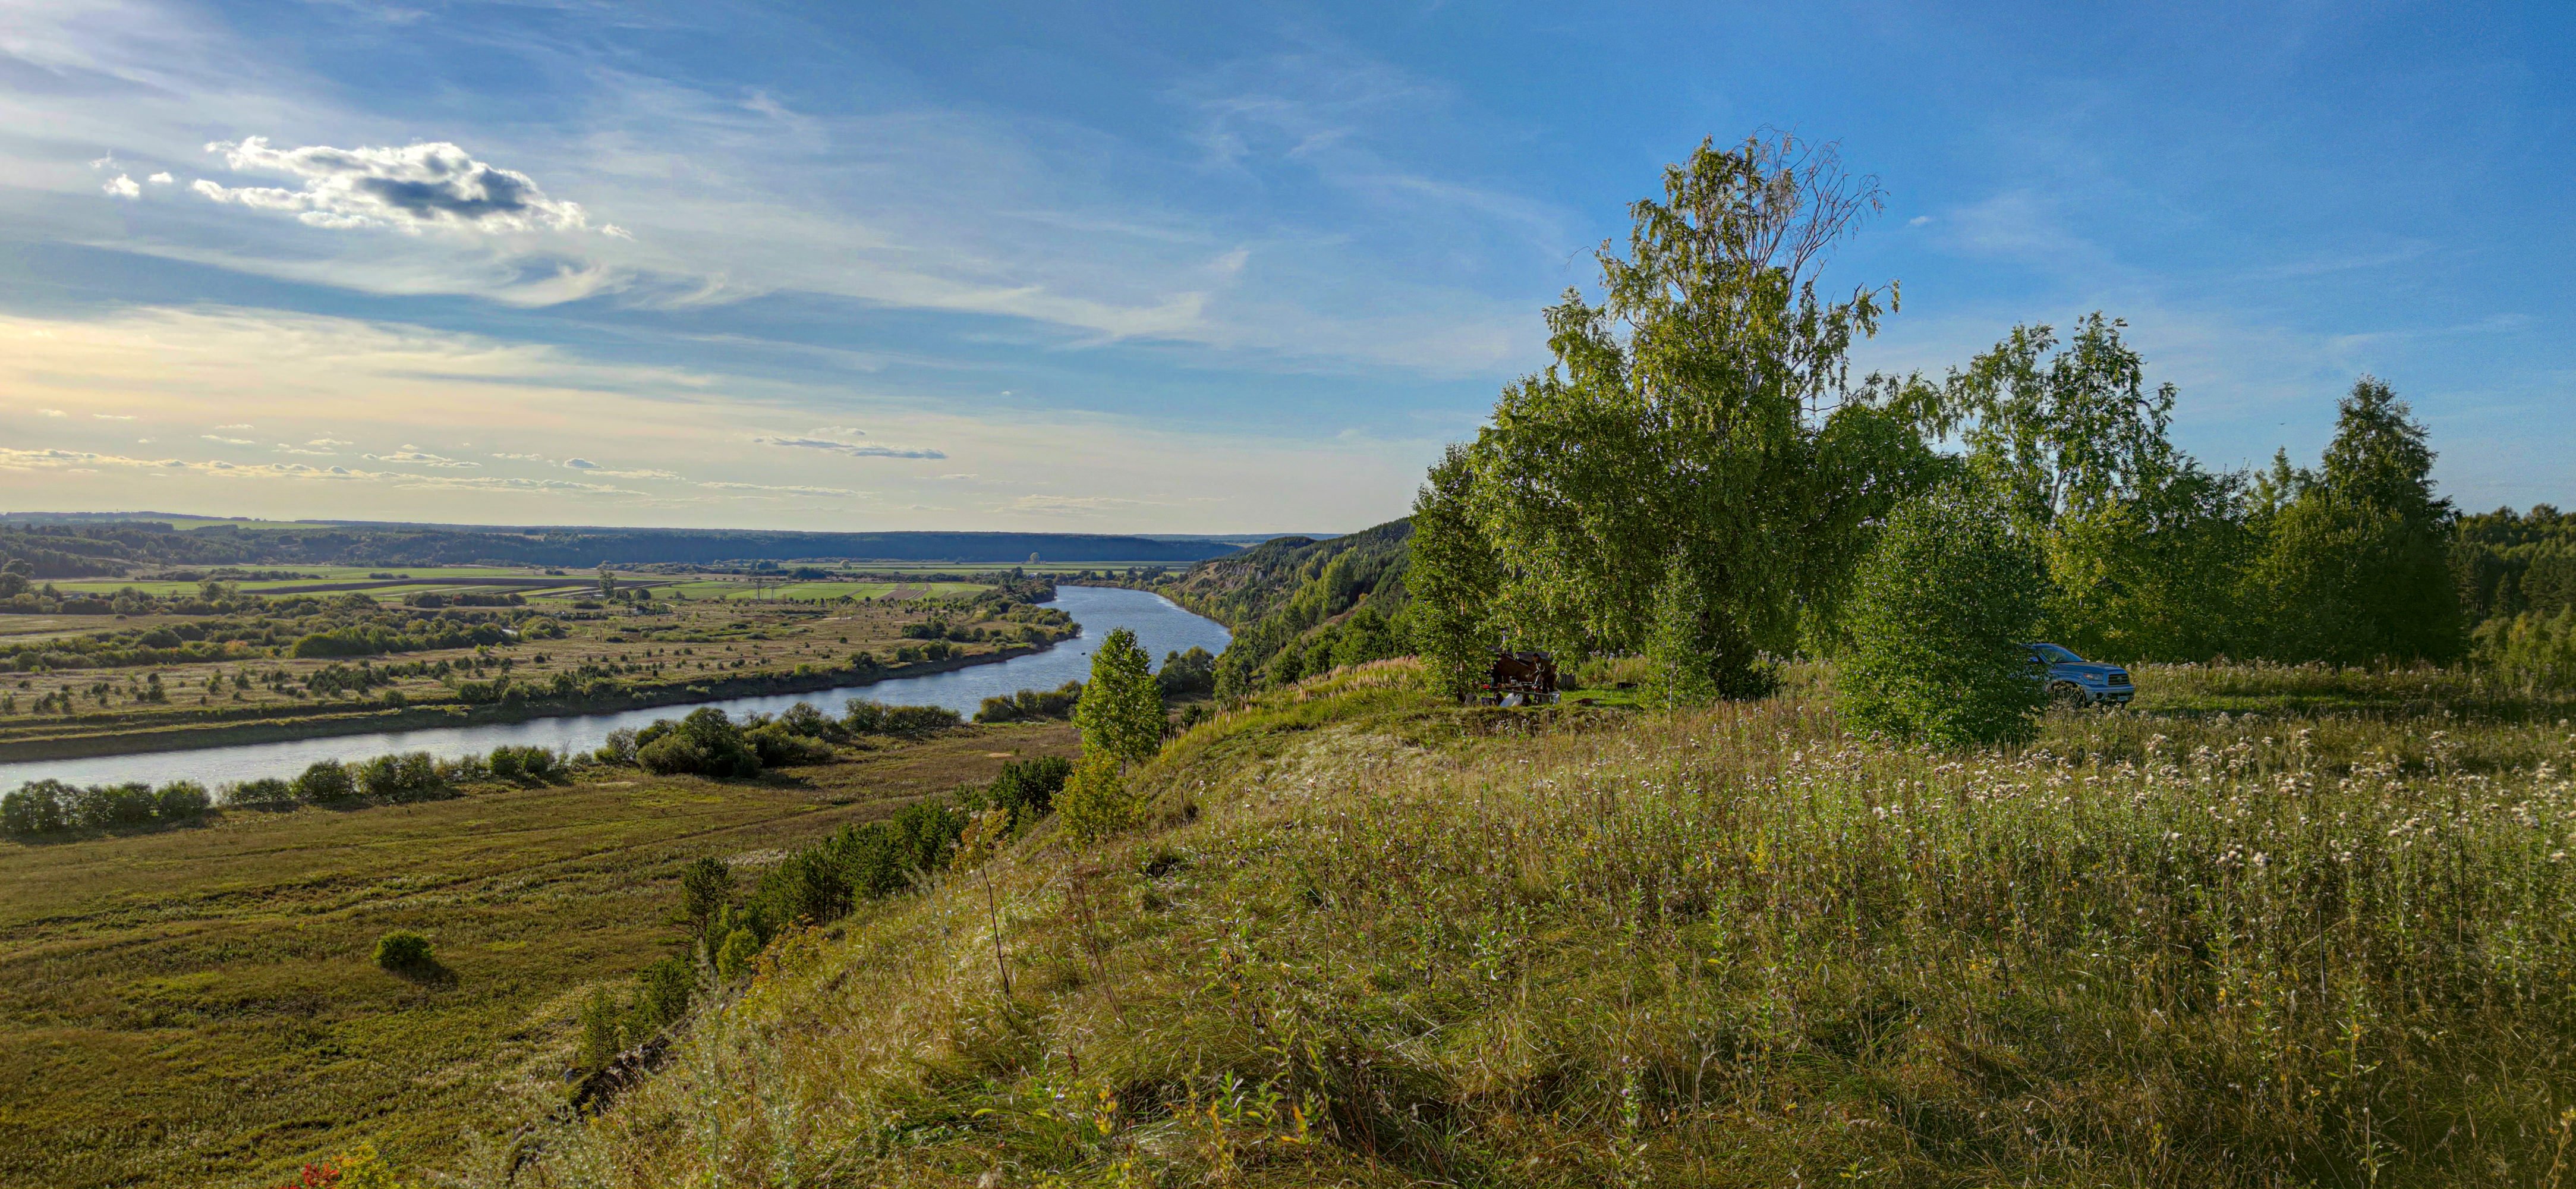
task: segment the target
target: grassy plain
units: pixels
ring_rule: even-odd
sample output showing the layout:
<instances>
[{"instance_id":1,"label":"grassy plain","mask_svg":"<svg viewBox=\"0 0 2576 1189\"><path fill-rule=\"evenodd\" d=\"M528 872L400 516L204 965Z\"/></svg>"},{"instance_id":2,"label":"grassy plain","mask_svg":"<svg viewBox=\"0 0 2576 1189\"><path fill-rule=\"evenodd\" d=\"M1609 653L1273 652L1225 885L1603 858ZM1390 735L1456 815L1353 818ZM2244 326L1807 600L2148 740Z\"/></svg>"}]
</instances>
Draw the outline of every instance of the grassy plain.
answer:
<instances>
[{"instance_id":1,"label":"grassy plain","mask_svg":"<svg viewBox=\"0 0 2576 1189\"><path fill-rule=\"evenodd\" d=\"M783 850L965 781L987 781L1010 756L1070 753L1067 726L978 727L755 781L722 783L612 769L559 788L482 788L464 799L347 811L235 812L204 828L33 845L0 842L0 1081L0 1183L15 1185L255 1184L291 1181L297 1164L370 1139L406 1166L454 1164L463 1132L502 1130L559 1104L575 1006L592 986L613 984L682 945L676 876L695 857L724 856L749 878ZM395 927L430 935L443 974L407 979L369 964L373 940Z\"/></svg>"},{"instance_id":2,"label":"grassy plain","mask_svg":"<svg viewBox=\"0 0 2576 1189\"><path fill-rule=\"evenodd\" d=\"M852 917L843 936L797 940L599 1119L555 1126L518 1184L1110 1184L2564 1185L2576 1172L2576 748L2571 701L2456 674L2147 668L2134 710L2052 714L2029 748L1938 753L1848 732L1803 669L1777 698L1673 715L1611 709L1463 710L1434 704L1410 662L1383 662L1271 693L1193 730L1137 775L1152 808L1139 832L1090 847L1042 830L980 871Z\"/></svg>"}]
</instances>

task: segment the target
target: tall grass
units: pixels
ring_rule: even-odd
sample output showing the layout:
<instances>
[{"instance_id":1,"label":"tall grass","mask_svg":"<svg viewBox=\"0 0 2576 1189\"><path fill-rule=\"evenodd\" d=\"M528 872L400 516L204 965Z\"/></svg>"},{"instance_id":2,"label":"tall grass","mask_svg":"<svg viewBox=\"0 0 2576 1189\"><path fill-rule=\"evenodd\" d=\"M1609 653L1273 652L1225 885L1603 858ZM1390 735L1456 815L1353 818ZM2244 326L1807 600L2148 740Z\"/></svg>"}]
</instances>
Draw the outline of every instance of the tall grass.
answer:
<instances>
[{"instance_id":1,"label":"tall grass","mask_svg":"<svg viewBox=\"0 0 2576 1189\"><path fill-rule=\"evenodd\" d=\"M2576 1183L2576 796L2567 726L2541 719L2213 713L2052 716L2031 748L1959 754L1895 747L1849 732L1828 708L1799 694L1678 716L1458 711L1430 705L1409 666L1388 662L1267 696L1186 735L1146 772L1163 826L1096 849L1040 834L982 871L774 948L751 990L684 1039L670 1068L596 1120L557 1133L533 1169L546 1182L969 1183L997 1168L1012 1183L1693 1183L2427 1185Z\"/></svg>"}]
</instances>

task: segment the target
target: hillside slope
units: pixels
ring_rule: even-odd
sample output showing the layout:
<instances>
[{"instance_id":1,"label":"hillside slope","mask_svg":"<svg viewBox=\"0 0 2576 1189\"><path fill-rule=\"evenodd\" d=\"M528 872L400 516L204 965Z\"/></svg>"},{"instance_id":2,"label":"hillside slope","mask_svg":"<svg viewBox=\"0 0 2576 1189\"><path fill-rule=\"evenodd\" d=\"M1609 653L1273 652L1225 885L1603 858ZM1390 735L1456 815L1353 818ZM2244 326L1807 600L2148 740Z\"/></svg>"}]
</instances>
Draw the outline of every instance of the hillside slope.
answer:
<instances>
[{"instance_id":1,"label":"hillside slope","mask_svg":"<svg viewBox=\"0 0 2576 1189\"><path fill-rule=\"evenodd\" d=\"M1404 584L1412 526L1407 518L1327 540L1294 537L1271 540L1233 555L1199 562L1177 577L1161 581L1152 589L1229 626L1235 639L1219 661L1219 691L1226 694L1244 693L1261 685L1274 658L1315 631L1363 606L1382 623L1392 622L1410 600ZM1392 647L1363 651L1364 660L1406 650ZM1289 681L1310 667L1300 665Z\"/></svg>"},{"instance_id":2,"label":"hillside slope","mask_svg":"<svg viewBox=\"0 0 2576 1189\"><path fill-rule=\"evenodd\" d=\"M2358 718L2061 716L2030 752L1933 755L1847 735L1829 711L1797 694L1678 717L1446 708L1425 697L1416 665L1396 660L1266 693L1183 737L1141 773L1158 812L1149 830L1088 849L1043 830L990 862L775 945L756 976L679 1040L661 1070L594 1119L531 1135L518 1183L1075 1184L2139 1184L2541 1184L2576 1123L2558 1109L2576 1098L2576 892L2552 856L2576 822L2563 729L2491 721L2435 741ZM2198 670L2149 675L2169 697L2195 694Z\"/></svg>"}]
</instances>

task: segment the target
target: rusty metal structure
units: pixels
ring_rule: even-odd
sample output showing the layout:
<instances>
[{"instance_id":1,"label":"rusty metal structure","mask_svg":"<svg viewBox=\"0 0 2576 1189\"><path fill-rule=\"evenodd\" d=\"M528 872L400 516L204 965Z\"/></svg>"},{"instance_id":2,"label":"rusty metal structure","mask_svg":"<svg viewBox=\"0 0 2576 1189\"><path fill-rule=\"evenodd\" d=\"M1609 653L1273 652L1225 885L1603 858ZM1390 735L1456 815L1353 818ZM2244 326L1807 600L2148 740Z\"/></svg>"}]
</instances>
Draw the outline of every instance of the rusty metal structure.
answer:
<instances>
[{"instance_id":1,"label":"rusty metal structure","mask_svg":"<svg viewBox=\"0 0 2576 1189\"><path fill-rule=\"evenodd\" d=\"M1481 686L1480 704L1505 706L1555 703L1559 698L1557 670L1553 655L1544 651L1513 651L1505 649L1495 651L1493 662Z\"/></svg>"}]
</instances>

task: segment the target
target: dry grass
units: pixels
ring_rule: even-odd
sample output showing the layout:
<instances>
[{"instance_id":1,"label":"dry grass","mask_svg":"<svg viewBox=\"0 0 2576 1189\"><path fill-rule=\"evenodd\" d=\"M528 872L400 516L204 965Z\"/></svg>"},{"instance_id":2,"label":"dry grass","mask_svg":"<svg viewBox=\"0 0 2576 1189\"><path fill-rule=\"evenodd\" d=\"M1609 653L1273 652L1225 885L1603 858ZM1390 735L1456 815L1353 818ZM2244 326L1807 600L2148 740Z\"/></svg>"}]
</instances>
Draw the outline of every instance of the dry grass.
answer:
<instances>
[{"instance_id":1,"label":"dry grass","mask_svg":"<svg viewBox=\"0 0 2576 1189\"><path fill-rule=\"evenodd\" d=\"M1314 681L1195 730L1149 770L1162 824L1131 839L1079 853L1041 835L986 868L781 946L732 1005L705 1015L663 1071L595 1120L537 1137L519 1151L518 1184L970 1184L994 1169L1010 1184L1788 1184L2547 1185L2576 1184L2576 885L2570 730L2540 710L2241 714L2189 706L2217 679L2149 671L2142 712L2059 717L2023 752L1937 754L1851 736L1797 678L1783 697L1696 714L1458 711L1429 705L1402 662ZM1002 997L982 880L990 875L1015 996ZM496 1148L467 1172L478 1183L512 1175Z\"/></svg>"}]
</instances>

